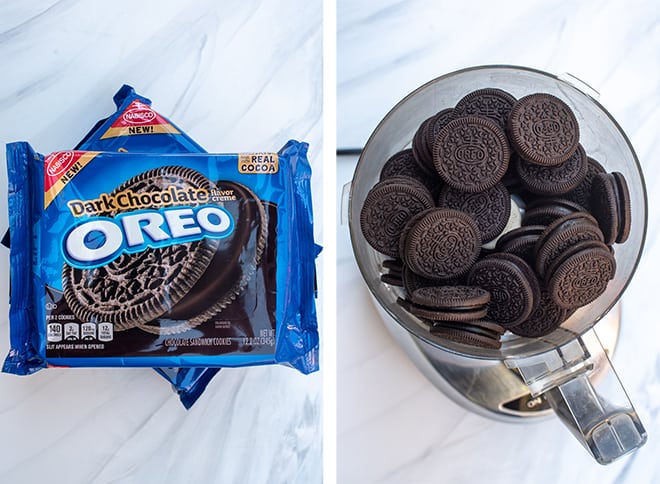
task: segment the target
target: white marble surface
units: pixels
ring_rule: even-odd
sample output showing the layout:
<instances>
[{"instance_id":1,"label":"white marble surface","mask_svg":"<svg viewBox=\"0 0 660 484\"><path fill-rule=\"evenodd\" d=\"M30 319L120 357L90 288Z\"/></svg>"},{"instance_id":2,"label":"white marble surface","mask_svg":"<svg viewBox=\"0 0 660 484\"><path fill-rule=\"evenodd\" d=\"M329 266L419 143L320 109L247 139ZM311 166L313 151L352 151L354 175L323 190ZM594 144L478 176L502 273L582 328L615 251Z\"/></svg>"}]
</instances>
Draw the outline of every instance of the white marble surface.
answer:
<instances>
[{"instance_id":1,"label":"white marble surface","mask_svg":"<svg viewBox=\"0 0 660 484\"><path fill-rule=\"evenodd\" d=\"M314 178L317 240L321 240L320 186L322 178L322 56L321 3L302 0L266 1L262 0L128 1L103 2L38 0L28 2L0 1L0 144L25 139L42 152L71 148L99 118L114 112L112 96L124 82L154 101L154 108L174 121L209 151L226 152L279 149L290 137L309 142ZM282 366L222 370L192 410L185 411L165 380L150 369L108 370L45 370L27 378L0 373L0 482L16 484L161 483L313 483L322 481L321 374L306 376ZM8 348L7 305L8 251L0 250L0 354L4 358ZM6 170L0 170L0 232L6 228Z\"/></svg>"},{"instance_id":2,"label":"white marble surface","mask_svg":"<svg viewBox=\"0 0 660 484\"><path fill-rule=\"evenodd\" d=\"M386 330L374 308L354 262L346 226L339 226L337 255L338 394L337 437L338 483L467 483L557 482L634 484L660 482L657 460L660 450L660 331L657 326L656 291L660 264L658 191L660 187L658 127L660 123L660 8L657 2L638 1L464 2L428 0L392 1L338 0L338 83L337 134L339 147L361 147L382 117L406 94L434 77L460 68L485 64L518 64L556 73L569 72L598 89L601 103L612 113L630 138L644 169L649 197L649 223L644 258L623 299L623 330L613 362L649 434L647 446L605 468L594 462L557 419L522 425L495 422L464 410L433 387L415 367ZM351 179L356 157L339 157L336 194Z\"/></svg>"}]
</instances>

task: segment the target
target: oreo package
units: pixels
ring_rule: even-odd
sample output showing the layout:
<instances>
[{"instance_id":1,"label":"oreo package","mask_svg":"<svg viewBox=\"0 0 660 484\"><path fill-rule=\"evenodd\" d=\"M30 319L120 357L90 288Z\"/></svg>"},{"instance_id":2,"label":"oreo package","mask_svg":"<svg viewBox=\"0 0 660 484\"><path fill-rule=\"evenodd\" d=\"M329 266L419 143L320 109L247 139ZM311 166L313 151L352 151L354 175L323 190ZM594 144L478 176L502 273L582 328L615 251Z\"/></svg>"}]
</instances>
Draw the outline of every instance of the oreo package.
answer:
<instances>
[{"instance_id":1,"label":"oreo package","mask_svg":"<svg viewBox=\"0 0 660 484\"><path fill-rule=\"evenodd\" d=\"M103 151L114 151L172 153L207 152L170 120L153 110L151 100L136 93L133 87L124 84L112 98L118 110L113 115L99 121L76 146L74 150ZM199 398L212 378L217 374L220 368L154 368L157 372L170 382L177 393L183 405L188 409Z\"/></svg>"},{"instance_id":2,"label":"oreo package","mask_svg":"<svg viewBox=\"0 0 660 484\"><path fill-rule=\"evenodd\" d=\"M74 150L104 151L167 152L174 153L207 152L170 120L153 110L151 100L136 93L133 87L124 84L112 98L118 110L112 115L99 121L95 125L76 146ZM220 368L154 368L157 372L170 382L185 407L190 408L203 392L210 381L218 372ZM2 244L9 248L9 230L3 237Z\"/></svg>"},{"instance_id":3,"label":"oreo package","mask_svg":"<svg viewBox=\"0 0 660 484\"><path fill-rule=\"evenodd\" d=\"M306 373L318 370L318 338L314 297L314 261L320 250L313 240L310 186L311 170L306 158L307 144L290 140L279 152L235 154L171 154L71 151L39 155L25 141L7 145L11 242L10 265L12 292L10 311L11 348L3 371L25 375L47 366L112 366L219 367L282 363Z\"/></svg>"}]
</instances>

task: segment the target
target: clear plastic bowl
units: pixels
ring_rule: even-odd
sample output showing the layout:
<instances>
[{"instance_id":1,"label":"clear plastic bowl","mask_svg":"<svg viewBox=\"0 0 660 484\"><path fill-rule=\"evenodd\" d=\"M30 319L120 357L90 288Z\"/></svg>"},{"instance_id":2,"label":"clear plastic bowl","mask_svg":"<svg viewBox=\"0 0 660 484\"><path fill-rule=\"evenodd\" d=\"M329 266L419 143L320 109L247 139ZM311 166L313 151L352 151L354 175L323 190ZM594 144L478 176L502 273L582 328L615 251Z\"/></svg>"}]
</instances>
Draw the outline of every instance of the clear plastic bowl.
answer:
<instances>
[{"instance_id":1,"label":"clear plastic bowl","mask_svg":"<svg viewBox=\"0 0 660 484\"><path fill-rule=\"evenodd\" d=\"M439 77L420 87L397 104L379 124L369 139L360 157L352 180L349 203L349 225L354 253L363 277L376 300L401 326L423 341L440 349L470 357L486 359L522 358L546 352L571 341L591 328L614 306L628 285L640 259L645 239L647 219L647 202L645 184L637 157L627 137L615 120L594 98L566 80L544 72L522 67L500 65L468 68ZM396 303L396 298L402 295L403 290L380 282L382 262L386 257L372 249L361 234L359 219L361 207L370 188L377 182L384 162L394 153L410 147L413 135L422 121L442 109L454 106L463 96L472 91L488 87L502 88L517 98L536 92L550 93L566 102L574 112L580 125L580 141L588 155L599 161L608 172L617 171L624 174L630 189L632 213L631 232L626 243L614 245L617 268L615 277L609 284L604 294L592 303L580 309L558 329L546 337L533 339L506 334L501 350L490 350L453 343L430 334L423 323Z\"/></svg>"}]
</instances>

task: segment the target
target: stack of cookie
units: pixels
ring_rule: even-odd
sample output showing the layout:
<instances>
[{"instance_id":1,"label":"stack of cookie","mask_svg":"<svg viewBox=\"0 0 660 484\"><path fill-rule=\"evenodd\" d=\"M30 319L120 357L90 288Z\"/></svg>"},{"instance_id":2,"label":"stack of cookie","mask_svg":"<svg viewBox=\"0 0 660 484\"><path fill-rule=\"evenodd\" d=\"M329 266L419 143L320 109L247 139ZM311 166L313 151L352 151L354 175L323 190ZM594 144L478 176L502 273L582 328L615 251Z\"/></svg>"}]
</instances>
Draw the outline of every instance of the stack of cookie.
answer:
<instances>
[{"instance_id":1,"label":"stack of cookie","mask_svg":"<svg viewBox=\"0 0 660 484\"><path fill-rule=\"evenodd\" d=\"M361 230L367 242L377 251L391 258L383 262L382 283L404 288L399 303L412 314L424 321L432 333L456 342L490 348L500 348L500 337L508 330L522 337L542 337L554 331L578 308L590 303L604 293L617 268L612 245L625 242L630 232L631 209L627 182L621 173L608 173L579 143L579 123L568 105L553 95L539 92L517 99L503 90L488 88L469 93L452 108L444 109L421 123L412 140L412 148L395 154L383 164L379 181L369 192L361 210Z\"/></svg>"}]
</instances>

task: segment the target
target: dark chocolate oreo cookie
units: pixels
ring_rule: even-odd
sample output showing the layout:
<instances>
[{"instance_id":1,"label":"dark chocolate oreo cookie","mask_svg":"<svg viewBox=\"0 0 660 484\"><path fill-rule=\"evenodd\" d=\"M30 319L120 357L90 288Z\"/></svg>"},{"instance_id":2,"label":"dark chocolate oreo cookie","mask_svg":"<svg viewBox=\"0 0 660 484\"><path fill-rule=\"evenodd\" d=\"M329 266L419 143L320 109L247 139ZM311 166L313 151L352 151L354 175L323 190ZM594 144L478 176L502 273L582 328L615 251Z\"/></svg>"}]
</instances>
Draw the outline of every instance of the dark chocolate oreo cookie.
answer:
<instances>
[{"instance_id":1,"label":"dark chocolate oreo cookie","mask_svg":"<svg viewBox=\"0 0 660 484\"><path fill-rule=\"evenodd\" d=\"M507 121L512 108L517 99L504 90L493 88L484 88L472 92L463 97L455 106L452 115L453 118L468 116L482 116L490 119L496 122L503 130L507 130Z\"/></svg>"},{"instance_id":2,"label":"dark chocolate oreo cookie","mask_svg":"<svg viewBox=\"0 0 660 484\"><path fill-rule=\"evenodd\" d=\"M587 156L581 145L580 144L574 154L566 161L554 166L546 166L527 162L518 156L515 156L516 167L523 187L532 193L551 196L564 194L576 188L583 181L587 174L588 170Z\"/></svg>"},{"instance_id":3,"label":"dark chocolate oreo cookie","mask_svg":"<svg viewBox=\"0 0 660 484\"><path fill-rule=\"evenodd\" d=\"M560 99L552 95L543 93L539 93L526 96L518 100L513 106L508 121L508 132L512 146L521 157L529 162L547 166L558 165L566 161L574 154L578 147L579 137L579 126L576 118L568 105Z\"/></svg>"},{"instance_id":4,"label":"dark chocolate oreo cookie","mask_svg":"<svg viewBox=\"0 0 660 484\"><path fill-rule=\"evenodd\" d=\"M405 224L401 230L399 237L399 243L398 247L400 259L405 262L406 254L405 244L409 233L412 228L420 220L426 215L436 209L435 208L431 208L418 213L412 216Z\"/></svg>"},{"instance_id":5,"label":"dark chocolate oreo cookie","mask_svg":"<svg viewBox=\"0 0 660 484\"><path fill-rule=\"evenodd\" d=\"M417 186L408 182L393 179L379 183L371 189L366 198L361 211L360 220L361 229L366 241L376 250L386 255L393 257L399 257L398 246L400 233L409 218L418 213L434 206L434 202L428 190L422 186Z\"/></svg>"},{"instance_id":6,"label":"dark chocolate oreo cookie","mask_svg":"<svg viewBox=\"0 0 660 484\"><path fill-rule=\"evenodd\" d=\"M443 184L435 172L420 167L414 157L411 149L407 149L396 153L389 158L384 164L380 174L380 181L391 179L398 177L406 177L411 178L421 183L431 192L435 191Z\"/></svg>"},{"instance_id":7,"label":"dark chocolate oreo cookie","mask_svg":"<svg viewBox=\"0 0 660 484\"><path fill-rule=\"evenodd\" d=\"M428 126L433 122L434 115L424 120L419 127L413 136L412 143L412 152L415 160L419 168L429 174L435 174L435 169L433 165L433 156L432 151L427 147L426 134L428 130Z\"/></svg>"},{"instance_id":8,"label":"dark chocolate oreo cookie","mask_svg":"<svg viewBox=\"0 0 660 484\"><path fill-rule=\"evenodd\" d=\"M405 291L410 296L415 291L420 288L436 286L440 284L444 284L446 282L440 282L436 279L432 279L421 276L415 273L406 265L403 269L402 273L402 277Z\"/></svg>"},{"instance_id":9,"label":"dark chocolate oreo cookie","mask_svg":"<svg viewBox=\"0 0 660 484\"><path fill-rule=\"evenodd\" d=\"M556 220L562 217L578 212L588 212L584 207L572 201L561 198L552 197L539 199L532 201L527 205L525 213L522 220L523 225L549 225Z\"/></svg>"},{"instance_id":10,"label":"dark chocolate oreo cookie","mask_svg":"<svg viewBox=\"0 0 660 484\"><path fill-rule=\"evenodd\" d=\"M556 304L562 308L571 309L583 306L592 302L605 292L609 281L614 277L616 266L614 257L610 251L605 248L588 248L571 255L563 260L553 273L548 283L548 292Z\"/></svg>"},{"instance_id":11,"label":"dark chocolate oreo cookie","mask_svg":"<svg viewBox=\"0 0 660 484\"><path fill-rule=\"evenodd\" d=\"M538 239L535 249L536 255L536 269L538 276L547 281L547 276L546 271L549 266L555 259L559 255L568 248L578 243L586 240L603 242L603 235L594 218L589 214L582 212L578 212L558 219L547 227Z\"/></svg>"},{"instance_id":12,"label":"dark chocolate oreo cookie","mask_svg":"<svg viewBox=\"0 0 660 484\"><path fill-rule=\"evenodd\" d=\"M509 164L510 152L509 143L503 130L492 120L485 118L472 116L453 119L438 134L435 141L433 159L436 170L445 183L453 188L472 193L486 190L496 185L502 178L506 172Z\"/></svg>"},{"instance_id":13,"label":"dark chocolate oreo cookie","mask_svg":"<svg viewBox=\"0 0 660 484\"><path fill-rule=\"evenodd\" d=\"M505 258L498 253L478 261L472 268L468 276L468 283L483 288L491 294L491 300L488 306L488 317L505 328L513 327L525 321L532 313L537 303L535 299L540 292L537 281L532 271L522 259L512 256ZM518 261L513 261L510 257L515 257Z\"/></svg>"},{"instance_id":14,"label":"dark chocolate oreo cookie","mask_svg":"<svg viewBox=\"0 0 660 484\"><path fill-rule=\"evenodd\" d=\"M461 191L445 186L440 192L438 200L438 206L450 208L462 211L473 217L479 228L483 244L496 238L505 228L511 212L511 202L508 191L502 183L498 183L493 187L482 192L470 193Z\"/></svg>"},{"instance_id":15,"label":"dark chocolate oreo cookie","mask_svg":"<svg viewBox=\"0 0 660 484\"><path fill-rule=\"evenodd\" d=\"M604 234L606 245L625 242L629 236L631 223L631 206L629 190L624 176L618 172L599 174L595 176L592 183L592 194L590 203L595 217Z\"/></svg>"},{"instance_id":16,"label":"dark chocolate oreo cookie","mask_svg":"<svg viewBox=\"0 0 660 484\"><path fill-rule=\"evenodd\" d=\"M265 247L267 234L268 223L263 205L254 192L238 182L220 180L215 183L217 190L225 195L226 200L215 203L230 214L235 223L235 230L227 237L220 239L212 260L204 273L188 293L157 320L139 325L141 329L151 333L164 335L180 333L201 324L222 311L240 295L255 273Z\"/></svg>"},{"instance_id":17,"label":"dark chocolate oreo cookie","mask_svg":"<svg viewBox=\"0 0 660 484\"><path fill-rule=\"evenodd\" d=\"M537 309L531 314L529 318L522 323L513 327L509 328L512 333L523 337L533 338L545 336L551 333L555 330L570 316L571 312L569 309L562 308L557 305L545 289L541 289L540 300Z\"/></svg>"},{"instance_id":18,"label":"dark chocolate oreo cookie","mask_svg":"<svg viewBox=\"0 0 660 484\"><path fill-rule=\"evenodd\" d=\"M591 157L587 157L587 162L588 168L586 177L584 179L576 188L565 194L562 197L578 204L583 207L586 211L591 212L591 197L593 178L598 174L607 172L600 163Z\"/></svg>"},{"instance_id":19,"label":"dark chocolate oreo cookie","mask_svg":"<svg viewBox=\"0 0 660 484\"><path fill-rule=\"evenodd\" d=\"M449 122L452 118L453 114L453 108L448 108L438 112L431 118L431 122L426 126L424 131L425 151L427 153L430 160L430 165L434 172L435 172L433 165L433 147L435 143L435 140L439 133Z\"/></svg>"},{"instance_id":20,"label":"dark chocolate oreo cookie","mask_svg":"<svg viewBox=\"0 0 660 484\"><path fill-rule=\"evenodd\" d=\"M466 273L477 259L481 245L481 238L477 224L470 216L457 210L440 208L432 211L426 215L412 227L406 239L404 260L415 273L432 279L447 278L458 276Z\"/></svg>"},{"instance_id":21,"label":"dark chocolate oreo cookie","mask_svg":"<svg viewBox=\"0 0 660 484\"><path fill-rule=\"evenodd\" d=\"M107 264L89 269L78 269L64 263L62 277L65 301L79 320L84 322L93 321L113 323L115 331L126 330L152 321L164 315L187 295L203 276L211 263L220 243L219 239L205 238L201 240L156 248L151 248L135 253L125 253ZM130 179L114 190L111 195L130 191L135 195L156 191L164 192L170 188L212 191L216 186L200 173L192 169L176 166L165 166L147 171ZM116 216L120 210L113 210L99 215L110 217ZM203 202L190 202L193 207Z\"/></svg>"},{"instance_id":22,"label":"dark chocolate oreo cookie","mask_svg":"<svg viewBox=\"0 0 660 484\"><path fill-rule=\"evenodd\" d=\"M452 311L468 311L485 306L490 300L490 294L480 287L456 285L457 286L439 286L420 288L412 293L411 298L413 303L421 306L443 310Z\"/></svg>"},{"instance_id":23,"label":"dark chocolate oreo cookie","mask_svg":"<svg viewBox=\"0 0 660 484\"><path fill-rule=\"evenodd\" d=\"M512 254L521 258L531 266L534 267L535 263L535 247L539 237L546 227L542 225L529 225L519 227L504 234L497 242L495 249L498 252L502 252Z\"/></svg>"},{"instance_id":24,"label":"dark chocolate oreo cookie","mask_svg":"<svg viewBox=\"0 0 660 484\"><path fill-rule=\"evenodd\" d=\"M481 319L472 321L460 322L433 322L429 329L432 334L447 340L471 346L492 349L499 349L501 346L500 337L504 333L504 329L499 325L490 321Z\"/></svg>"}]
</instances>

